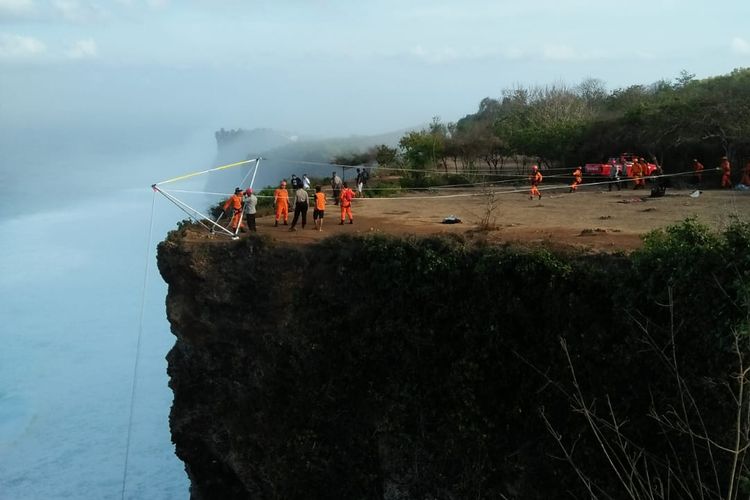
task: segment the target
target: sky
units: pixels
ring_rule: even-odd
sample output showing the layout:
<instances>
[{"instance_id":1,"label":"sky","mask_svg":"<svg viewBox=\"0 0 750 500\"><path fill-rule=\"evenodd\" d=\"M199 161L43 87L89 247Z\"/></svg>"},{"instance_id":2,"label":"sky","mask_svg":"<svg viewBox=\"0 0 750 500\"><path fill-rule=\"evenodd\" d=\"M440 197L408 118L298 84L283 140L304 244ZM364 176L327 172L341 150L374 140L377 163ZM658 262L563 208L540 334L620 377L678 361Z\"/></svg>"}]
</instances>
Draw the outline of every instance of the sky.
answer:
<instances>
[{"instance_id":1,"label":"sky","mask_svg":"<svg viewBox=\"0 0 750 500\"><path fill-rule=\"evenodd\" d=\"M0 225L4 230L1 297L11 319L0 355L3 389L19 395L16 403L0 403L0 438L12 436L14 447L0 450L16 461L0 470L0 484L10 479L26 493L56 483L42 495L12 493L13 498L61 498L60 489L93 488L87 498L111 498L118 492L122 449L108 440L121 441L125 422L122 404L129 398L135 307L130 303L138 298L140 246L154 245L182 214L165 212L166 200L156 206L163 220L151 241L144 241L152 182L210 167L215 147L213 132L221 128L272 128L310 136L327 137L386 133L427 123L436 116L449 123L477 110L480 101L513 87L564 83L573 86L588 78L600 79L611 89L675 78L683 69L702 79L750 66L750 0L637 0L455 0L0 0ZM139 393L136 430L143 443L133 449L133 469L148 468L158 479L135 473L131 489L150 488L133 498L177 498L186 488L184 474L173 456L166 430L169 399L163 356L173 340L165 323L163 290L148 302L154 319L151 349L139 376L151 381ZM167 457L155 466L136 457L151 454L149 442ZM55 285L29 286L29 268ZM90 417L97 419L96 446L89 446ZM95 315L82 316L80 304L94 304ZM57 481L73 470L82 471L76 481ZM103 463L92 472L86 468L87 459ZM84 398L69 398L70 385ZM59 418L65 418L65 432L59 431ZM169 493L155 494L164 482Z\"/></svg>"},{"instance_id":2,"label":"sky","mask_svg":"<svg viewBox=\"0 0 750 500\"><path fill-rule=\"evenodd\" d=\"M504 89L520 85L577 84L586 78L600 78L609 89L677 77L682 69L704 79L750 65L750 2L739 0L713 2L689 0L529 0L523 1L329 0L0 0L0 131L85 130L104 136L153 128L167 134L197 129L266 127L323 136L382 133L429 122L434 115L449 123L475 111L482 97L499 97Z\"/></svg>"}]
</instances>

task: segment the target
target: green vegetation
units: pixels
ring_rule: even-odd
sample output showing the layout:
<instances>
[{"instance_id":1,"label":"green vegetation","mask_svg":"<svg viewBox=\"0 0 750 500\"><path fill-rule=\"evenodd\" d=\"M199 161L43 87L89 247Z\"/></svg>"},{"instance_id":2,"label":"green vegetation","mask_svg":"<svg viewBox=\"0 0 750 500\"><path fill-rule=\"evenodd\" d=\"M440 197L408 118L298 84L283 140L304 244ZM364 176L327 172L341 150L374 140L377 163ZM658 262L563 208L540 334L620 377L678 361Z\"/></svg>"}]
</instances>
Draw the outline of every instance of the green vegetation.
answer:
<instances>
[{"instance_id":1,"label":"green vegetation","mask_svg":"<svg viewBox=\"0 0 750 500\"><path fill-rule=\"evenodd\" d=\"M222 130L216 133L220 150L237 155L236 147L257 151L259 141L273 146L267 155L282 165L285 158L350 166L379 167L372 171L371 182L377 175L387 177L395 175L411 179L403 187L437 186L443 181L421 182L424 178L449 172L469 178L474 182L495 182L500 174L525 176L531 163L566 168L591 162L598 163L624 152L632 152L662 166L666 174L691 170L693 158L699 158L708 170L718 167L720 157L727 156L735 167L735 174L750 158L750 68L739 68L729 74L698 80L684 71L672 81L665 80L608 91L601 80L587 79L575 86L560 84L504 89L500 96L482 98L477 110L454 123L444 123L436 116L424 129L380 136L295 142L271 131ZM371 191L370 195L379 196L383 192Z\"/></svg>"},{"instance_id":2,"label":"green vegetation","mask_svg":"<svg viewBox=\"0 0 750 500\"><path fill-rule=\"evenodd\" d=\"M504 90L500 98L485 98L480 102L477 112L466 116L457 122L444 124L436 117L428 127L420 131L410 131L401 137L398 150L382 145L360 155L359 163L377 164L390 168L402 168L413 178L423 177L431 171L453 172L465 174L478 171L490 176L509 163L522 169L531 162L557 167L604 161L609 157L627 151L635 152L663 166L666 172L689 170L692 158L699 157L708 168L717 167L720 156L727 156L734 165L741 166L750 156L750 69L738 69L729 74L700 80L684 71L672 82L660 81L647 85L636 85L607 92L602 81L589 79L572 88L562 84L540 87L519 87Z\"/></svg>"},{"instance_id":3,"label":"green vegetation","mask_svg":"<svg viewBox=\"0 0 750 500\"><path fill-rule=\"evenodd\" d=\"M750 439L747 385L750 278L750 225L736 221L718 235L690 219L682 224L649 234L644 248L631 255L563 255L541 250L478 246L459 238L336 237L306 248L275 247L262 237L198 249L194 261L207 271L194 281L183 272L175 275L198 316L183 319L192 336L215 323L221 331L195 340L221 366L208 377L195 377L187 366L185 394L176 389L175 415L186 398L206 398L215 432L231 457L237 484L250 485L272 498L383 498L385 488L396 498L733 498L746 492L750 473L745 458ZM194 438L175 436L179 452L211 457ZM213 488L219 468L206 477Z\"/></svg>"}]
</instances>

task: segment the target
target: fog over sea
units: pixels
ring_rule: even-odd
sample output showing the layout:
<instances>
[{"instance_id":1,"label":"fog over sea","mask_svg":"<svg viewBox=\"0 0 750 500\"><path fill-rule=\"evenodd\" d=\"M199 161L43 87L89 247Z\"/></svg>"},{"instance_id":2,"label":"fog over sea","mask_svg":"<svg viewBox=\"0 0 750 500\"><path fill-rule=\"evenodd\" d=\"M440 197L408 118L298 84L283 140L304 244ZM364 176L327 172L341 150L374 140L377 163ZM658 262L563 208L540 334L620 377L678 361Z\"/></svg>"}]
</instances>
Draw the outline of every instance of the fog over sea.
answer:
<instances>
[{"instance_id":1,"label":"fog over sea","mask_svg":"<svg viewBox=\"0 0 750 500\"><path fill-rule=\"evenodd\" d=\"M119 140L59 131L9 131L0 138L0 319L0 499L112 499L121 497L134 368L143 297L143 320L125 498L160 499L187 498L189 485L182 463L175 455L167 423L173 395L168 387L165 356L174 343L165 314L166 287L156 268L156 244L186 215L150 188L151 183L214 166L216 147L212 130L185 131L162 137L142 136ZM227 191L231 191L242 173L227 174ZM201 190L203 179L179 188ZM185 199L204 210L206 199ZM152 205L154 210L152 235L149 239Z\"/></svg>"}]
</instances>

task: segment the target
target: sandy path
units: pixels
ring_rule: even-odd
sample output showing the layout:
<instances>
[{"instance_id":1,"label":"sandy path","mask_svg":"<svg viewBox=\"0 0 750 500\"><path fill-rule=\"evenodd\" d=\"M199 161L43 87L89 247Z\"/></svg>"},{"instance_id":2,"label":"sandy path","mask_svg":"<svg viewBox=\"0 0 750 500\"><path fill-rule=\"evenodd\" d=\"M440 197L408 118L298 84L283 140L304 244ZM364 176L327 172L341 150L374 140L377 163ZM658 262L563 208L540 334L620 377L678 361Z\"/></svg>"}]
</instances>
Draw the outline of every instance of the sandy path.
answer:
<instances>
[{"instance_id":1,"label":"sandy path","mask_svg":"<svg viewBox=\"0 0 750 500\"><path fill-rule=\"evenodd\" d=\"M333 234L378 232L403 235L408 234L468 233L494 241L585 248L605 251L634 249L641 245L641 236L652 229L664 227L692 216L714 228L722 228L734 215L750 221L750 193L730 190L708 190L695 199L689 196L692 191L670 189L663 198L650 198L648 191L631 189L609 192L601 186L583 186L577 193L567 193L567 187L546 186L542 200L529 200L527 192L498 191L495 197L496 205L493 213L496 229L477 233L480 222L487 212L487 194L466 191L449 193L467 195L458 197L447 197L446 193L416 193L402 197L355 199L353 203L355 224L339 226L339 207L329 203L322 232L313 231L312 210L308 214L308 226L291 233L286 226L273 227L273 216L258 217L257 224L260 233L270 235L278 241L305 243L313 242ZM453 214L463 220L461 224L442 224L442 219Z\"/></svg>"}]
</instances>

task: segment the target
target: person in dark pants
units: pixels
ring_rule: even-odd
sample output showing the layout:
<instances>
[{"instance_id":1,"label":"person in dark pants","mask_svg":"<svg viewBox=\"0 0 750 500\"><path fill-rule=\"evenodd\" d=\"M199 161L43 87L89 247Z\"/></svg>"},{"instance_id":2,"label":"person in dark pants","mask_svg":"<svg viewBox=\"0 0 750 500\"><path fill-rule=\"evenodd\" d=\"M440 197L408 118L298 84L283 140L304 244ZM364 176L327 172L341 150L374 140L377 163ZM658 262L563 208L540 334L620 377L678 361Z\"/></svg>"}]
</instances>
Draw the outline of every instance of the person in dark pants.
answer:
<instances>
[{"instance_id":1,"label":"person in dark pants","mask_svg":"<svg viewBox=\"0 0 750 500\"><path fill-rule=\"evenodd\" d=\"M339 205L339 200L340 194L342 187L342 179L337 175L335 171L332 173L331 184L333 195L332 195L336 205Z\"/></svg>"},{"instance_id":2,"label":"person in dark pants","mask_svg":"<svg viewBox=\"0 0 750 500\"><path fill-rule=\"evenodd\" d=\"M318 231L322 231L323 219L325 214L326 202L326 195L322 192L320 184L315 187L315 201L314 206L313 217L314 223Z\"/></svg>"},{"instance_id":3,"label":"person in dark pants","mask_svg":"<svg viewBox=\"0 0 750 500\"><path fill-rule=\"evenodd\" d=\"M609 178L608 189L611 193L613 184L619 192L621 188L620 184L621 170L621 166L617 165L617 164L613 162L610 166Z\"/></svg>"},{"instance_id":4,"label":"person in dark pants","mask_svg":"<svg viewBox=\"0 0 750 500\"><path fill-rule=\"evenodd\" d=\"M303 230L306 225L306 219L309 206L309 199L307 191L302 187L301 183L295 193L294 215L289 231L296 231L296 224L301 214L301 226Z\"/></svg>"},{"instance_id":5,"label":"person in dark pants","mask_svg":"<svg viewBox=\"0 0 750 500\"><path fill-rule=\"evenodd\" d=\"M256 215L257 197L253 193L252 188L247 188L245 192L244 201L244 212L245 218L249 231L257 232L256 221Z\"/></svg>"}]
</instances>

